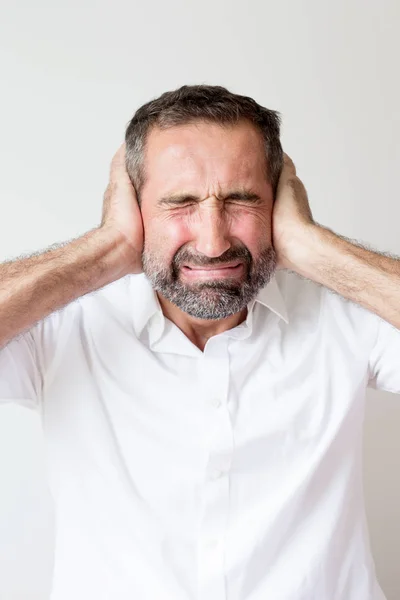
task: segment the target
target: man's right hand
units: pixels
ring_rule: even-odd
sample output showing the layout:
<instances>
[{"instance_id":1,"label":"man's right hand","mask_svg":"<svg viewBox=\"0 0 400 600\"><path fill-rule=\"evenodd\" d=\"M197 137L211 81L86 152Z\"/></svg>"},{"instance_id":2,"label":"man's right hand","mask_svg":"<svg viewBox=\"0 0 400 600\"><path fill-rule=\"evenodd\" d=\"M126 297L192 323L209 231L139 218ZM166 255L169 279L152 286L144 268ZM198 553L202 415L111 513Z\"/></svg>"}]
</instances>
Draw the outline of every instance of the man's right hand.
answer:
<instances>
[{"instance_id":1,"label":"man's right hand","mask_svg":"<svg viewBox=\"0 0 400 600\"><path fill-rule=\"evenodd\" d=\"M114 156L111 164L110 179L104 197L101 225L66 244L56 245L41 253L0 264L0 279L2 283L0 291L0 349L22 332L31 328L34 324L78 298L101 288L128 274L142 273L142 254L144 238L143 222L135 191L125 167L125 143Z\"/></svg>"},{"instance_id":2,"label":"man's right hand","mask_svg":"<svg viewBox=\"0 0 400 600\"><path fill-rule=\"evenodd\" d=\"M123 257L129 262L129 272L133 274L141 273L143 271L141 258L143 249L144 234L142 217L135 190L128 175L125 164L125 142L118 150L114 156L111 163L109 183L104 194L101 228L108 231L116 240L121 241L121 236L126 245L126 252Z\"/></svg>"}]
</instances>

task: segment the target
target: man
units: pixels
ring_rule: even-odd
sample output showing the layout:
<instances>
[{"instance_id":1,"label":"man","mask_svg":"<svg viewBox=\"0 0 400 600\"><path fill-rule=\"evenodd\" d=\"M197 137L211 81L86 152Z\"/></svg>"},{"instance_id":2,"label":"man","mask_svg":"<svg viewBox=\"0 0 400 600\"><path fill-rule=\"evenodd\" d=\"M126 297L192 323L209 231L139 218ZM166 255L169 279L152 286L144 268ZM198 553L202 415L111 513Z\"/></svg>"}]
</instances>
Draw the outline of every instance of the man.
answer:
<instances>
[{"instance_id":1,"label":"man","mask_svg":"<svg viewBox=\"0 0 400 600\"><path fill-rule=\"evenodd\" d=\"M279 142L279 115L219 86L184 86L144 105L135 114L126 131L125 144L113 158L100 226L67 244L1 266L0 398L40 410L47 444L50 483L56 506L56 548L52 600L267 600L376 600L384 598L375 576L364 512L361 465L364 400L367 385L400 393L400 262L347 241L313 220L304 188Z\"/></svg>"}]
</instances>

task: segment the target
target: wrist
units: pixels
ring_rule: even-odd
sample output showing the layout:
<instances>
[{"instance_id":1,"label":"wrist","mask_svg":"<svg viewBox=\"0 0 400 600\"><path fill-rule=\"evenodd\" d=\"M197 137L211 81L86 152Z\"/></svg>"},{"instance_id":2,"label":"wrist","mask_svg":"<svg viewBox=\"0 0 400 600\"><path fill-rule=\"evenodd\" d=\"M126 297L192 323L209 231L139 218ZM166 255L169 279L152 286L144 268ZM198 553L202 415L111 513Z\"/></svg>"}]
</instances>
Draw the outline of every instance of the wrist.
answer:
<instances>
[{"instance_id":1,"label":"wrist","mask_svg":"<svg viewBox=\"0 0 400 600\"><path fill-rule=\"evenodd\" d=\"M294 271L303 276L311 278L314 270L317 266L323 257L324 249L324 244L326 240L326 235L330 231L317 223L313 222L297 230L296 234L291 237L291 241L285 251L285 267L290 270Z\"/></svg>"},{"instance_id":2,"label":"wrist","mask_svg":"<svg viewBox=\"0 0 400 600\"><path fill-rule=\"evenodd\" d=\"M111 280L115 280L133 272L133 251L123 235L117 230L107 225L102 225L92 230L88 234L95 243L103 248L103 259L105 268L109 273L107 278L111 278Z\"/></svg>"}]
</instances>

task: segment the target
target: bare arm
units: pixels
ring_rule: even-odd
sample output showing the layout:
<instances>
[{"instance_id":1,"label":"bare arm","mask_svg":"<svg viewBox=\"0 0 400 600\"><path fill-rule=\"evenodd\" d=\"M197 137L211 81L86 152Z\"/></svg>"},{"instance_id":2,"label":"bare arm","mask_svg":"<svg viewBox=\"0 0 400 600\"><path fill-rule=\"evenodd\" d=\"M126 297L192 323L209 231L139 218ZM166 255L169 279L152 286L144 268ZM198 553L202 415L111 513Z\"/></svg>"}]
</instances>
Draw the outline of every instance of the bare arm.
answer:
<instances>
[{"instance_id":1,"label":"bare arm","mask_svg":"<svg viewBox=\"0 0 400 600\"><path fill-rule=\"evenodd\" d=\"M60 247L46 251L42 254L0 264L0 347L2 347L17 335L48 315L66 305L79 297L95 290L129 273L127 261L123 259L125 251L123 239L117 240L107 229L99 228L89 232L80 238Z\"/></svg>"},{"instance_id":2,"label":"bare arm","mask_svg":"<svg viewBox=\"0 0 400 600\"><path fill-rule=\"evenodd\" d=\"M400 329L400 259L381 253L375 252L334 233L330 229L316 225L310 227L308 235L303 237L303 249L293 260L292 268L302 275L338 293L348 299L363 306L391 324L396 328ZM301 256L301 262L297 259Z\"/></svg>"},{"instance_id":3,"label":"bare arm","mask_svg":"<svg viewBox=\"0 0 400 600\"><path fill-rule=\"evenodd\" d=\"M285 164L279 182L273 213L273 240L278 259L278 267L291 270L326 287L373 312L396 328L400 329L400 258L391 256L386 253L377 253L334 232L314 222L304 185L297 176L295 166L289 157L285 154Z\"/></svg>"},{"instance_id":4,"label":"bare arm","mask_svg":"<svg viewBox=\"0 0 400 600\"><path fill-rule=\"evenodd\" d=\"M114 157L111 167L110 180L104 199L102 224L79 238L57 247L52 247L41 254L23 258L0 264L0 348L37 322L81 296L94 291L130 273L137 273L141 271L141 250L143 242L143 227L134 189L125 170L125 149L123 145Z\"/></svg>"}]
</instances>

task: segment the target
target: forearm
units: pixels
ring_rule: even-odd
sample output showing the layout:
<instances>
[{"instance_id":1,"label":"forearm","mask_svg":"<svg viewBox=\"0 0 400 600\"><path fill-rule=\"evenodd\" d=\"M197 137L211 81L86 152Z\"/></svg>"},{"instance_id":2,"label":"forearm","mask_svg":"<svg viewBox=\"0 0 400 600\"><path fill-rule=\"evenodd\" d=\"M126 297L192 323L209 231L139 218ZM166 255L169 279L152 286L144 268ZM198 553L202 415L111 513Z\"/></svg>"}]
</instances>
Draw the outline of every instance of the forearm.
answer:
<instances>
[{"instance_id":1,"label":"forearm","mask_svg":"<svg viewBox=\"0 0 400 600\"><path fill-rule=\"evenodd\" d=\"M400 329L400 260L363 248L325 228L318 225L309 227L309 235L303 236L302 243L296 245L296 256L294 251L288 267L303 276L331 289L346 298L361 305Z\"/></svg>"},{"instance_id":2,"label":"forearm","mask_svg":"<svg viewBox=\"0 0 400 600\"><path fill-rule=\"evenodd\" d=\"M0 349L16 336L53 312L63 307L77 298L93 291L127 274L129 264L125 257L126 250L122 241L109 234L107 228L96 228L70 243L50 249L41 254L15 260L0 265Z\"/></svg>"}]
</instances>

